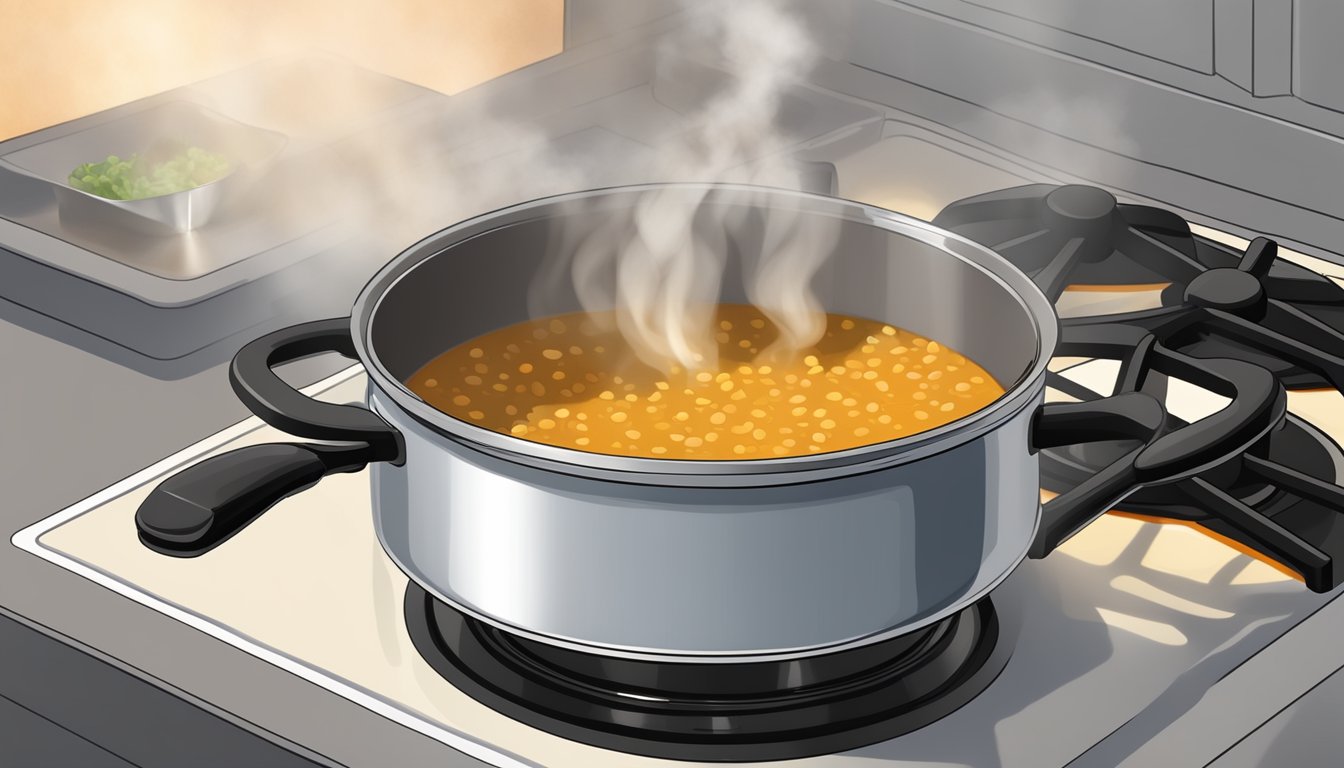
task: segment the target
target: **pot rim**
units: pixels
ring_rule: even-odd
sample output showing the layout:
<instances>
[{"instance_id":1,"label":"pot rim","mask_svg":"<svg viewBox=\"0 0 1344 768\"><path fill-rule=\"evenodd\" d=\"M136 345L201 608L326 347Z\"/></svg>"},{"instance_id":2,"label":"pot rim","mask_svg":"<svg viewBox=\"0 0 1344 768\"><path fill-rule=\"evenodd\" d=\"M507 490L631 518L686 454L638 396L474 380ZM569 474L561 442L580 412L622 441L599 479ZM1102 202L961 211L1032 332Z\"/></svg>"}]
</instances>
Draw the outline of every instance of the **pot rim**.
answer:
<instances>
[{"instance_id":1,"label":"pot rim","mask_svg":"<svg viewBox=\"0 0 1344 768\"><path fill-rule=\"evenodd\" d=\"M725 484L767 485L802 482L877 469L917 460L975 439L992 430L1035 402L1043 389L1046 368L1058 342L1058 320L1051 302L1025 273L988 248L913 217L846 199L779 188L737 184L676 182L613 186L547 196L484 213L426 236L384 265L362 289L351 312L351 332L354 346L374 385L402 410L441 435L497 457L554 471L656 485ZM976 269L1001 286L1028 314L1035 332L1035 359L998 399L975 412L940 427L900 438L838 451L800 456L733 460L660 459L595 453L539 443L480 427L455 418L429 405L388 371L373 348L370 328L380 305L395 285L418 267L456 245L499 228L548 215L548 211L576 201L626 197L670 187L714 193L765 195L806 201L808 211L876 227L934 247Z\"/></svg>"}]
</instances>

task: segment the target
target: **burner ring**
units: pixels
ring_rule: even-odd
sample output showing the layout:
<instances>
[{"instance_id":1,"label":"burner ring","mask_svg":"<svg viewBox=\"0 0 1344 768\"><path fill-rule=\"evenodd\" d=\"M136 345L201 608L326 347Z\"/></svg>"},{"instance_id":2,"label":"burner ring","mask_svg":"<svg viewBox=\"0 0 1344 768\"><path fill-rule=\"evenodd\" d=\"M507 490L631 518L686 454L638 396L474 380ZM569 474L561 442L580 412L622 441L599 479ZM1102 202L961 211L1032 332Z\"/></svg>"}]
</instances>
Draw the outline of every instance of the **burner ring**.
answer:
<instances>
[{"instance_id":1,"label":"burner ring","mask_svg":"<svg viewBox=\"0 0 1344 768\"><path fill-rule=\"evenodd\" d=\"M1008 648L998 645L998 616L987 598L906 643L894 656L857 674L833 678L803 674L820 682L790 688L792 677L781 677L774 692L658 693L591 677L585 671L555 666L552 658L535 653L531 643L454 610L411 583L404 602L407 627L415 647L430 666L456 688L503 715L558 736L605 749L660 758L703 761L748 761L792 759L848 750L890 739L931 723L969 702L995 679L1007 660ZM722 670L724 664L690 664L665 664L664 674L702 680L713 679L707 666ZM696 686L669 686L690 692ZM862 648L832 656L863 652Z\"/></svg>"}]
</instances>

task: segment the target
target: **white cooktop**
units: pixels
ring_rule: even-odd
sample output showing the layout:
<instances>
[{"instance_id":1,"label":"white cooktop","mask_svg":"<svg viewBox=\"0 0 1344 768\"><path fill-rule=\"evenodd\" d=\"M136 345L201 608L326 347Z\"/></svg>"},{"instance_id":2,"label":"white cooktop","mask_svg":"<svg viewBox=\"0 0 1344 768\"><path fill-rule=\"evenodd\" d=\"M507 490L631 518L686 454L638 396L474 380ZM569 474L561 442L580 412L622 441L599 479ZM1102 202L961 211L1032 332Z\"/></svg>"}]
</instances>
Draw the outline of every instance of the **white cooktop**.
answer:
<instances>
[{"instance_id":1,"label":"white cooktop","mask_svg":"<svg viewBox=\"0 0 1344 768\"><path fill-rule=\"evenodd\" d=\"M794 761L811 766L991 766L1035 768L1068 764L1116 731L1109 744L1131 727L1159 728L1174 720L1220 678L1331 598L1309 592L1296 581L1183 525L1159 525L1106 515L1043 561L1027 561L993 595L1011 657L999 678L967 706L922 730L853 752ZM197 458L254 443L288 438L251 418L19 533L14 543L360 704L494 765L632 766L682 763L630 756L568 741L509 720L468 698L433 672L410 644L401 612L406 579L383 553L373 533L367 472L334 476L281 503L235 537L203 557L180 559L157 555L138 543L133 522L135 508L160 479ZM356 367L310 388L310 393L337 402L361 401L366 383ZM1290 407L1308 414L1335 414L1335 434L1344 437L1344 401L1333 393L1290 394ZM1096 360L1071 367L1064 374L1089 386L1102 386L1114 368ZM1186 418L1210 402L1177 387L1168 406ZM1135 732L1135 747L1148 738Z\"/></svg>"}]
</instances>

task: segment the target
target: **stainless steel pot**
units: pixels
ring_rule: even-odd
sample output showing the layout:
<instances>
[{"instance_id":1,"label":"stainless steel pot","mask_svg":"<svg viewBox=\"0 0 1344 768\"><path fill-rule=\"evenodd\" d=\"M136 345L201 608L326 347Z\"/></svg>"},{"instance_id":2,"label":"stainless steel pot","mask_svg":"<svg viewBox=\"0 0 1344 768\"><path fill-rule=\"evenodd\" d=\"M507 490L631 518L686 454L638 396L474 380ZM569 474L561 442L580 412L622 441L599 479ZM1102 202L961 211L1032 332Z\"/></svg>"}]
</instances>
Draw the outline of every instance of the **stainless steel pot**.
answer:
<instances>
[{"instance_id":1,"label":"stainless steel pot","mask_svg":"<svg viewBox=\"0 0 1344 768\"><path fill-rule=\"evenodd\" d=\"M1094 402L1043 405L1046 365L1059 344L1054 309L1031 279L991 251L916 219L834 198L731 186L651 185L591 191L531 202L470 220L424 239L387 264L362 291L351 318L302 325L262 338L240 351L230 371L237 394L263 419L294 434L343 444L257 446L208 460L160 486L136 517L145 544L173 555L199 554L233 534L268 506L330 473L372 466L376 529L385 549L404 571L432 595L484 621L537 641L603 655L706 662L805 657L870 644L921 628L986 596L1029 552L1042 556L1138 485L1186 477L1264 435L1283 394L1267 371L1232 361L1192 361L1144 339L1116 339L1135 348L1132 371L1162 362L1212 373L1234 405L1192 426L1167 432L1160 403L1134 391ZM737 206L722 300L746 301L734 276L739 256L758 246L761 229L751 217L765 207L785 204L839 226L839 240L813 285L826 310L877 319L944 341L982 364L1008 391L990 406L942 427L897 440L816 456L736 461L661 460L593 454L525 441L457 420L429 406L402 384L425 362L461 342L529 317L531 277L540 271L558 230L584 230L620 215L652 188L705 196L705 206ZM363 361L370 378L368 409L310 401L275 378L273 365L322 351L337 351ZM1136 446L1087 484L1046 504L1042 521L1036 451L1041 447L1103 439L1137 439ZM548 297L547 314L580 309L572 290L557 286Z\"/></svg>"}]
</instances>

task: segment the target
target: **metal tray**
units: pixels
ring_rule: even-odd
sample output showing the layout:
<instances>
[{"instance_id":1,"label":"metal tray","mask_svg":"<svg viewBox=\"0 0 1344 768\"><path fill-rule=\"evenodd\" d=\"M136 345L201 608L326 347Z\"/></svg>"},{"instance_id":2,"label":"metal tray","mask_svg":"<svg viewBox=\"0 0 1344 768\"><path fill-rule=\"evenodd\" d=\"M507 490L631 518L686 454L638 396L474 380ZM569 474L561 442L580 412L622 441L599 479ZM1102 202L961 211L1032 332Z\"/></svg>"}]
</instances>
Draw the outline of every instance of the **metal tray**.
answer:
<instances>
[{"instance_id":1,"label":"metal tray","mask_svg":"<svg viewBox=\"0 0 1344 768\"><path fill-rule=\"evenodd\" d=\"M290 134L290 139L261 180L222 208L212 220L186 233L149 234L137 228L78 220L64 215L54 193L57 186L32 174L17 172L12 165L0 164L0 247L158 306L178 306L200 300L287 266L312 251L309 241L332 239L321 231L348 228L343 211L309 201L301 192L308 184L305 167L323 163L331 140L316 141L306 135ZM304 71L333 70L339 78L358 68L321 56L263 62L208 80L0 142L0 156L16 156L31 148L177 102L187 102L270 132L279 129L264 103L245 97L266 90L266 84L302 66ZM337 142L354 132L364 137L385 135L402 120L403 114L427 103L447 102L450 98L393 78L365 71L362 78L376 85L381 98L371 104L372 112L359 112L345 124L334 128ZM55 170L62 180L81 159ZM8 286L0 285L0 294L9 296ZM276 215L277 205L283 205L284 215Z\"/></svg>"},{"instance_id":2,"label":"metal tray","mask_svg":"<svg viewBox=\"0 0 1344 768\"><path fill-rule=\"evenodd\" d=\"M139 120L144 113L185 106L272 134L288 135L288 142L263 169L265 175L224 200L208 224L195 219L191 231L181 232L90 199L77 215L57 195L67 175L78 163L133 150L140 144L82 149L46 169L30 163L0 162L0 298L0 323L15 323L163 379L189 375L244 335L256 336L283 319L288 323L347 310L358 288L394 246L360 237L365 225L305 191L311 184L310 167L329 165L330 152L351 138L397 140L394 128L425 107L449 102L447 96L322 55L266 61L204 81L0 142L0 158L32 158L79 136L109 135L107 129ZM298 115L275 116L276 95L297 77L315 77L314 73L330 73L320 93L331 94L340 83L359 83L359 101L330 97L346 110L312 115L306 127L300 119L314 100L305 101Z\"/></svg>"},{"instance_id":3,"label":"metal tray","mask_svg":"<svg viewBox=\"0 0 1344 768\"><path fill-rule=\"evenodd\" d=\"M206 223L224 205L259 179L287 144L285 135L242 123L188 101L169 101L75 132L67 134L0 156L0 162L11 170L49 184L54 189L62 222L76 225L120 225L151 234L184 233ZM159 141L169 141L222 153L232 161L235 170L217 181L180 192L135 200L112 200L71 187L67 177L79 163L100 161L111 155L125 156L146 151Z\"/></svg>"}]
</instances>

